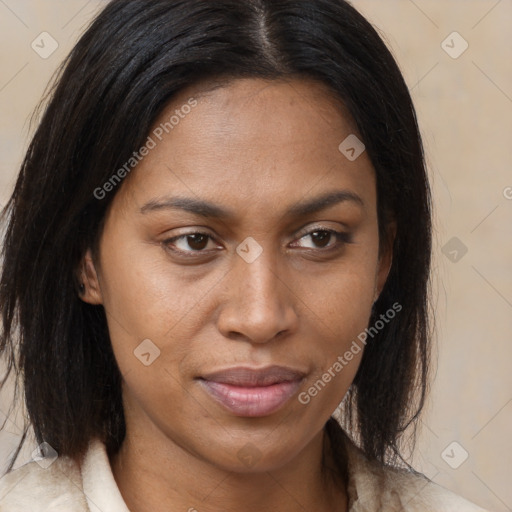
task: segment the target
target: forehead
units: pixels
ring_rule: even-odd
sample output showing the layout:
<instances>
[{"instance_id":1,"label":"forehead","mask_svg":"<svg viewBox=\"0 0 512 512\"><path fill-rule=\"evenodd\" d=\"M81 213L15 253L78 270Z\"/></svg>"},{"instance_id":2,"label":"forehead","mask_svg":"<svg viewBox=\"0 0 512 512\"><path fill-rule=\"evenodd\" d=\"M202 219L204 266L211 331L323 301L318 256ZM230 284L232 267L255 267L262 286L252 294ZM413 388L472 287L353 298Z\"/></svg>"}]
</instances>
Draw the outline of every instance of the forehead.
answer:
<instances>
[{"instance_id":1,"label":"forehead","mask_svg":"<svg viewBox=\"0 0 512 512\"><path fill-rule=\"evenodd\" d=\"M258 202L262 210L277 208L307 195L315 195L330 188L350 189L362 196L370 203L374 202L374 171L365 152L352 162L340 151L339 146L347 137L357 135L355 124L345 107L337 101L326 87L316 82L299 80L285 81L266 81L259 79L240 79L221 85L201 85L184 90L169 103L152 128L150 134L156 145L130 175L127 184L137 203L168 194L220 199L242 207Z\"/></svg>"}]
</instances>

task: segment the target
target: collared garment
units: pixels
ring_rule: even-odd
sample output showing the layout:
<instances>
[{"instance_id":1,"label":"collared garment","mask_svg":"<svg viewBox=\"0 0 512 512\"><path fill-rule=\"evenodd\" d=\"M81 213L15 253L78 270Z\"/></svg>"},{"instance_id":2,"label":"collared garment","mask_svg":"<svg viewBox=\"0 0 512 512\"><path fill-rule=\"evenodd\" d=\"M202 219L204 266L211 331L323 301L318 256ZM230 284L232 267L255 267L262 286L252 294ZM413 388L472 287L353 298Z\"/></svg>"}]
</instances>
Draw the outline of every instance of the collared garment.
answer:
<instances>
[{"instance_id":1,"label":"collared garment","mask_svg":"<svg viewBox=\"0 0 512 512\"><path fill-rule=\"evenodd\" d=\"M104 444L96 439L91 442L81 465L67 457L59 457L46 468L44 463L32 461L4 475L0 480L0 512L130 512L124 501L114 478ZM488 512L425 478L408 471L394 469L369 461L355 445L347 441L348 467L349 478L348 482L349 512Z\"/></svg>"}]
</instances>

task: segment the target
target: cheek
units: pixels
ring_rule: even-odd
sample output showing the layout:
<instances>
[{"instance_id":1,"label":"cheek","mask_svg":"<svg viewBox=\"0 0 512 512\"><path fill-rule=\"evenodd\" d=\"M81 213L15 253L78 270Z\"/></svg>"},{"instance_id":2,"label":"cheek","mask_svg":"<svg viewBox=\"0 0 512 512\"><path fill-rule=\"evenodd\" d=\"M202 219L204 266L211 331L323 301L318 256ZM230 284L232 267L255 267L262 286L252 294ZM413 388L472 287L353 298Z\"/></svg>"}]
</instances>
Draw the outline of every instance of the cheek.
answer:
<instances>
[{"instance_id":1,"label":"cheek","mask_svg":"<svg viewBox=\"0 0 512 512\"><path fill-rule=\"evenodd\" d=\"M332 412L339 404L350 386L358 370L366 344L365 329L367 329L374 297L374 269L370 261L361 259L358 264L337 273L318 282L310 293L310 301L314 315L308 314L312 339L316 340L313 350L307 351L312 363L312 373L299 397L299 402L317 412L328 410Z\"/></svg>"},{"instance_id":2,"label":"cheek","mask_svg":"<svg viewBox=\"0 0 512 512\"><path fill-rule=\"evenodd\" d=\"M102 284L103 302L113 328L125 340L128 336L140 341L146 338L161 340L167 338L171 332L187 325L187 318L195 316L195 312L206 294L215 284L215 275L201 275L190 267L185 269L169 263L162 248L148 245L139 241L123 246L114 252L114 239L111 243L105 244L102 268L104 277ZM111 336L114 342L117 337Z\"/></svg>"},{"instance_id":3,"label":"cheek","mask_svg":"<svg viewBox=\"0 0 512 512\"><path fill-rule=\"evenodd\" d=\"M321 418L331 414L340 404L351 385L361 362L365 347L362 334L367 326L371 310L364 301L353 300L347 301L341 299L337 302L338 308L329 313L328 329L325 324L315 338L319 341L312 350L307 351L311 362L311 373L297 398L298 402L304 409L304 415L310 418L310 421L315 422L315 418Z\"/></svg>"},{"instance_id":4,"label":"cheek","mask_svg":"<svg viewBox=\"0 0 512 512\"><path fill-rule=\"evenodd\" d=\"M361 254L354 251L353 256L342 261L314 279L310 279L307 275L302 281L301 288L312 310L316 314L314 320L325 327L330 334L328 337L335 340L334 344L338 349L342 348L343 341L357 334L366 327L374 300L376 267L376 257L373 253Z\"/></svg>"}]
</instances>

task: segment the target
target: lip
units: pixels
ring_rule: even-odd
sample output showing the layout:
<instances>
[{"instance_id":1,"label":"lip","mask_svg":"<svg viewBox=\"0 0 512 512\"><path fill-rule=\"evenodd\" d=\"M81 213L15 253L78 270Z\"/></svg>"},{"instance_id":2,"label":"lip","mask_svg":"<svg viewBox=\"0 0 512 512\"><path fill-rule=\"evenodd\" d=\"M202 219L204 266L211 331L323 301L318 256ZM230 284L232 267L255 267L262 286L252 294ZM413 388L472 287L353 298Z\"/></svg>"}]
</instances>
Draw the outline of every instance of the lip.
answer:
<instances>
[{"instance_id":1,"label":"lip","mask_svg":"<svg viewBox=\"0 0 512 512\"><path fill-rule=\"evenodd\" d=\"M236 416L253 417L267 416L281 409L298 390L305 377L305 372L282 366L272 366L267 368L257 369L246 367L235 367L213 373L200 377L199 382L208 395Z\"/></svg>"}]
</instances>

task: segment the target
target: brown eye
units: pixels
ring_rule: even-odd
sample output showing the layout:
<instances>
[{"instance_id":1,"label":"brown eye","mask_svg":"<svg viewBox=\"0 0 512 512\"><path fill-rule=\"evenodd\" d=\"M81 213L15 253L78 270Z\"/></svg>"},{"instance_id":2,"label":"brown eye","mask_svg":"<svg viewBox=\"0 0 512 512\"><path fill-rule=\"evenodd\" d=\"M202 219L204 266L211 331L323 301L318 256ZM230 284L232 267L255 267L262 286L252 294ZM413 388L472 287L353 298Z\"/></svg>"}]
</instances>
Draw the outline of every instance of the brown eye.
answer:
<instances>
[{"instance_id":1,"label":"brown eye","mask_svg":"<svg viewBox=\"0 0 512 512\"><path fill-rule=\"evenodd\" d=\"M333 235L331 232L323 231L318 231L311 233L312 240L317 244L317 246L323 247L327 246Z\"/></svg>"},{"instance_id":2,"label":"brown eye","mask_svg":"<svg viewBox=\"0 0 512 512\"><path fill-rule=\"evenodd\" d=\"M299 240L304 240L308 238L313 241L313 246L309 246L309 247L302 245L302 247L321 250L324 249L336 248L336 246L341 246L347 243L351 243L352 239L351 234L328 229L316 229L303 235ZM335 242L332 242L333 238Z\"/></svg>"},{"instance_id":3,"label":"brown eye","mask_svg":"<svg viewBox=\"0 0 512 512\"><path fill-rule=\"evenodd\" d=\"M205 249L209 238L207 235L199 234L194 234L192 235L187 235L186 238L189 247L194 250L200 251L203 249Z\"/></svg>"},{"instance_id":4,"label":"brown eye","mask_svg":"<svg viewBox=\"0 0 512 512\"><path fill-rule=\"evenodd\" d=\"M197 232L182 235L165 240L164 245L170 250L177 253L181 253L186 256L195 253L200 253L205 252L208 246L208 242L212 240L212 237L205 233Z\"/></svg>"}]
</instances>

